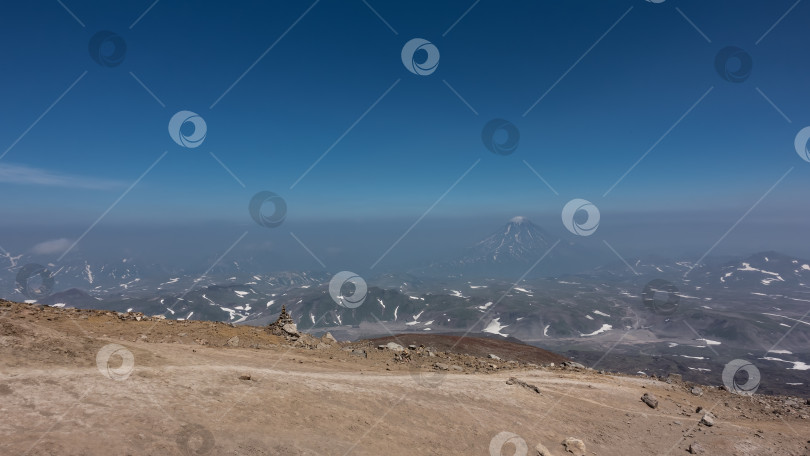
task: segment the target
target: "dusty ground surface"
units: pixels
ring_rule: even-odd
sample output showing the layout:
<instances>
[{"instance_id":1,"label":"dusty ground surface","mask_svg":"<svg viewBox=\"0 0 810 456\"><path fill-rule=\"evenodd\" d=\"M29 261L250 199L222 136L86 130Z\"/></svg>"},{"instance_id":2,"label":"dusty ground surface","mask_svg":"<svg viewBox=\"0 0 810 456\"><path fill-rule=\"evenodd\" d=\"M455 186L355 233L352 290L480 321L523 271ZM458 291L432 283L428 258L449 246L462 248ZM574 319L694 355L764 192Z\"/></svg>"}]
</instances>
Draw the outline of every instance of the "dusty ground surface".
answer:
<instances>
[{"instance_id":1,"label":"dusty ground surface","mask_svg":"<svg viewBox=\"0 0 810 456\"><path fill-rule=\"evenodd\" d=\"M552 455L568 455L562 441L570 436L582 440L588 455L681 455L695 442L709 455L810 455L810 405L790 398L735 395L714 387L703 387L701 397L690 393L691 385L648 378L606 375L592 370L531 365L498 353L502 360L442 352L436 340L402 353L377 348L378 341L354 344L322 343L321 348L295 347L289 340L256 328L197 322L142 321L102 311L75 311L0 302L0 455L171 455L194 454L260 455L509 455L538 454L534 447L541 442ZM699 406L715 414L713 427L699 423L705 412L696 413ZM654 410L639 399L645 392L656 396L660 404ZM499 439L507 442L499 453Z\"/></svg>"}]
</instances>

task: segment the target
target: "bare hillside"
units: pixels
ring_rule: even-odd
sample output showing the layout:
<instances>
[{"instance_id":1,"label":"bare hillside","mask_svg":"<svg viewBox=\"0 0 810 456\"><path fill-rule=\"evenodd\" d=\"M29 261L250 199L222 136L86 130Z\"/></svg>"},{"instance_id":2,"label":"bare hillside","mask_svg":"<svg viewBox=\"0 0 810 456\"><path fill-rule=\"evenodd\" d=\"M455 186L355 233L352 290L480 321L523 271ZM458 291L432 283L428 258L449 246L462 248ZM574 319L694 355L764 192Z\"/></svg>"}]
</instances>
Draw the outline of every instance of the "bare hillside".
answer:
<instances>
[{"instance_id":1,"label":"bare hillside","mask_svg":"<svg viewBox=\"0 0 810 456\"><path fill-rule=\"evenodd\" d=\"M487 341L432 338L365 341L351 344L303 335L274 334L263 328L194 321L171 321L113 312L50 308L2 301L0 305L0 455L181 455L185 454L238 455L637 455L680 455L692 451L709 455L810 455L810 405L795 398L735 395L713 386L697 387L679 381L609 375L570 364L529 358L517 348L510 357L509 345Z\"/></svg>"}]
</instances>

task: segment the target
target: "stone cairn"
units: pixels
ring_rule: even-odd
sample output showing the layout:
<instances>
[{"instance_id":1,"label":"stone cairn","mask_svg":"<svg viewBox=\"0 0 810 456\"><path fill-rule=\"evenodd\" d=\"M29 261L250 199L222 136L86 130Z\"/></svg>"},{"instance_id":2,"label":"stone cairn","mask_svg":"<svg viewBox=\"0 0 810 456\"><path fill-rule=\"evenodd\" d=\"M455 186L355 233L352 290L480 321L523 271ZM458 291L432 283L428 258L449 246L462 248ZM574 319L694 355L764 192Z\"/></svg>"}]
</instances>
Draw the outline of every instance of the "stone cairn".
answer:
<instances>
[{"instance_id":1,"label":"stone cairn","mask_svg":"<svg viewBox=\"0 0 810 456\"><path fill-rule=\"evenodd\" d=\"M301 335L291 316L286 310L286 306L283 305L280 315L276 321L268 325L267 329L270 333L290 339L298 339Z\"/></svg>"}]
</instances>

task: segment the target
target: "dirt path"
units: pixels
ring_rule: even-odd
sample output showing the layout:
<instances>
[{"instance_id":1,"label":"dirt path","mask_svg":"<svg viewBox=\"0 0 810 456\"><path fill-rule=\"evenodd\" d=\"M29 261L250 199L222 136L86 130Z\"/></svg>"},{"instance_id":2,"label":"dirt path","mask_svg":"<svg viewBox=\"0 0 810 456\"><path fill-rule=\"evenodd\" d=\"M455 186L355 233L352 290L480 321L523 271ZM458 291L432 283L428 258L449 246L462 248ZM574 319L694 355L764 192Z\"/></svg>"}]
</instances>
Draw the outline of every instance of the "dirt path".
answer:
<instances>
[{"instance_id":1,"label":"dirt path","mask_svg":"<svg viewBox=\"0 0 810 456\"><path fill-rule=\"evenodd\" d=\"M781 412L780 418L756 398L737 396L711 387L700 398L689 393L687 386L650 379L602 375L593 371L549 369L522 369L501 373L431 372L393 361L393 354L383 351L367 358L355 355L339 346L315 350L276 345L258 349L147 342L121 326L132 322L113 323L82 321L83 331L63 320L21 318L7 313L0 318L0 454L17 455L142 455L220 454L243 455L513 455L515 446L508 442L501 453L489 451L494 438L504 431L516 435L510 442L525 442L532 456L535 444L542 443L555 455L567 454L561 442L570 436L583 440L589 455L682 455L696 441L711 455L809 455L810 420L799 417L809 409L805 405L795 413ZM697 424L703 415L694 411L700 405L718 417L712 427ZM111 343L120 347L99 370L96 358ZM506 382L512 376L539 387L541 394ZM659 407L653 410L639 400L645 391L658 397ZM93 336L103 329L108 337Z\"/></svg>"}]
</instances>

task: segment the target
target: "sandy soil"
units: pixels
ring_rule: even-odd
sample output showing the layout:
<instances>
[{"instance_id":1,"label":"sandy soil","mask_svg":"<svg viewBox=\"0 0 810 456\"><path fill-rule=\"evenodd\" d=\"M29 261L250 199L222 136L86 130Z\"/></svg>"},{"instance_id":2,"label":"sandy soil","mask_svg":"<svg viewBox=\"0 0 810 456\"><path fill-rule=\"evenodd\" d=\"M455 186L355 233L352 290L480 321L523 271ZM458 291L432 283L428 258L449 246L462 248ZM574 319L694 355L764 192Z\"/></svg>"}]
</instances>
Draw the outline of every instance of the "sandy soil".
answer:
<instances>
[{"instance_id":1,"label":"sandy soil","mask_svg":"<svg viewBox=\"0 0 810 456\"><path fill-rule=\"evenodd\" d=\"M710 455L810 455L810 406L784 398L738 396L714 387L703 387L703 396L690 394L691 385L654 379L607 375L589 370L544 367L441 353L434 358L411 351L410 360L396 361L394 352L377 349L375 344L334 344L318 349L291 346L287 340L257 328L198 322L134 321L109 312L64 310L0 302L0 455L171 455L194 454L269 455L511 455L526 446L529 455L536 455L535 445L542 443L554 455L568 454L561 442L570 436L583 441L589 455L680 455L696 442ZM713 427L700 424L699 405L717 416ZM657 396L660 405L654 410L639 400L644 392ZM538 387L540 392L506 381L511 377ZM436 371L435 362L457 367ZM498 438L507 442L499 453Z\"/></svg>"}]
</instances>

